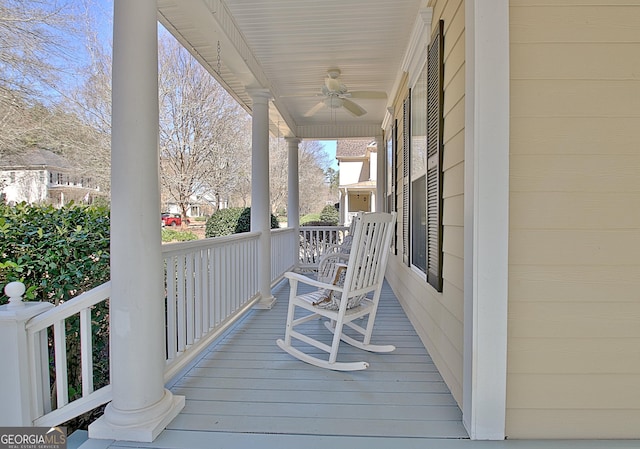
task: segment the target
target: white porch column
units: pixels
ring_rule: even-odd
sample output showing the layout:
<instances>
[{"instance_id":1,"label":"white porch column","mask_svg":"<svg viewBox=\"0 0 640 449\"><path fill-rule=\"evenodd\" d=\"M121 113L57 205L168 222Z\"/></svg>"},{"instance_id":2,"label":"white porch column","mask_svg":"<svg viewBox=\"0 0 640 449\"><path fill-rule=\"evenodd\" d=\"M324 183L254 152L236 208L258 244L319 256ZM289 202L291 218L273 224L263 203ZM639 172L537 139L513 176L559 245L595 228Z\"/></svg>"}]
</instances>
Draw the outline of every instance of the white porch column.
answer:
<instances>
[{"instance_id":1,"label":"white porch column","mask_svg":"<svg viewBox=\"0 0 640 449\"><path fill-rule=\"evenodd\" d=\"M287 227L295 229L295 236L299 235L300 216L299 215L300 206L299 201L299 147L300 139L296 138L285 138L288 145L288 191L287 214ZM296 258L296 266L298 262L298 258Z\"/></svg>"},{"instance_id":2,"label":"white porch column","mask_svg":"<svg viewBox=\"0 0 640 449\"><path fill-rule=\"evenodd\" d=\"M344 197L343 195L344 201L344 208L343 225L347 226L350 224L349 215L349 191L346 187L344 190Z\"/></svg>"},{"instance_id":3,"label":"white porch column","mask_svg":"<svg viewBox=\"0 0 640 449\"><path fill-rule=\"evenodd\" d=\"M302 139L294 138L285 138L288 144L288 196L287 213L288 227L295 228L299 228L299 172L299 144Z\"/></svg>"},{"instance_id":4,"label":"white porch column","mask_svg":"<svg viewBox=\"0 0 640 449\"><path fill-rule=\"evenodd\" d=\"M157 7L156 0L114 0L112 116L111 271L112 293L110 300L111 340L110 345L112 401L101 418L89 426L89 438L97 438L151 442L184 407L184 396L175 396L164 388L165 338L164 286L159 219L160 203L158 138Z\"/></svg>"},{"instance_id":5,"label":"white porch column","mask_svg":"<svg viewBox=\"0 0 640 449\"><path fill-rule=\"evenodd\" d=\"M252 117L252 188L251 211L251 232L261 232L258 255L258 282L261 299L255 307L263 309L271 309L275 303L275 298L271 293L271 270L270 199L269 172L269 131L268 102L271 96L267 89L252 89L247 91L253 100Z\"/></svg>"},{"instance_id":6,"label":"white porch column","mask_svg":"<svg viewBox=\"0 0 640 449\"><path fill-rule=\"evenodd\" d=\"M377 167L376 182L375 205L375 212L381 212L385 211L385 201L386 197L385 193L386 185L386 181L385 177L386 171L386 149L383 137L382 135L376 137L377 153Z\"/></svg>"},{"instance_id":7,"label":"white porch column","mask_svg":"<svg viewBox=\"0 0 640 449\"><path fill-rule=\"evenodd\" d=\"M464 199L464 346L463 387L463 422L472 440L503 440L505 435L507 364L508 250L509 228L509 0L468 0L465 4L465 176Z\"/></svg>"}]
</instances>

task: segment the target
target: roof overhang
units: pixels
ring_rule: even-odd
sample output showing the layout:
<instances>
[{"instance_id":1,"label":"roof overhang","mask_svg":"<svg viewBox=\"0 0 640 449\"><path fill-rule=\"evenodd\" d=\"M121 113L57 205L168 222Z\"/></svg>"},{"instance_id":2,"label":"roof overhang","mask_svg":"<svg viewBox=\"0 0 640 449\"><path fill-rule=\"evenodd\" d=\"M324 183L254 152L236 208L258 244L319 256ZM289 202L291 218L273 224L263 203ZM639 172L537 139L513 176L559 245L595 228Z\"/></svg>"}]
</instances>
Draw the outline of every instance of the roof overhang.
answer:
<instances>
[{"instance_id":1,"label":"roof overhang","mask_svg":"<svg viewBox=\"0 0 640 449\"><path fill-rule=\"evenodd\" d=\"M297 0L293 3L257 0L158 0L158 17L160 22L229 92L250 113L253 104L248 89L267 89L272 97L269 108L270 130L275 135L315 140L372 137L380 135L402 80L423 40L422 31L430 20L430 8L424 8L425 0L365 0L335 1ZM354 117L344 108L324 107L310 117L307 112L324 99L319 95L330 68L340 68L340 81L351 91L385 92L386 98L352 98L367 112L359 117Z\"/></svg>"}]
</instances>

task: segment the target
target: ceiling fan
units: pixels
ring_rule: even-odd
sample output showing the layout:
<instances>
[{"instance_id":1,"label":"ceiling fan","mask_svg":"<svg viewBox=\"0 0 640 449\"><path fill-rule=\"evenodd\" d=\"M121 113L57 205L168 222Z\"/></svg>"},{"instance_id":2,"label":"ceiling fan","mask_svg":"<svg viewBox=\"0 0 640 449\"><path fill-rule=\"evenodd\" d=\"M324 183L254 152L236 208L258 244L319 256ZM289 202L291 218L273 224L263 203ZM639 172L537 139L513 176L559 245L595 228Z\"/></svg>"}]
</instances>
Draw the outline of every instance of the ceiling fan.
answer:
<instances>
[{"instance_id":1,"label":"ceiling fan","mask_svg":"<svg viewBox=\"0 0 640 449\"><path fill-rule=\"evenodd\" d=\"M322 86L321 91L322 92L316 95L324 98L303 115L306 117L312 116L324 108L334 109L343 108L356 117L366 114L366 110L356 103L350 100L350 98L370 99L386 99L386 93L373 91L349 91L347 87L338 80L341 73L340 69L334 68L328 70L324 85Z\"/></svg>"}]
</instances>

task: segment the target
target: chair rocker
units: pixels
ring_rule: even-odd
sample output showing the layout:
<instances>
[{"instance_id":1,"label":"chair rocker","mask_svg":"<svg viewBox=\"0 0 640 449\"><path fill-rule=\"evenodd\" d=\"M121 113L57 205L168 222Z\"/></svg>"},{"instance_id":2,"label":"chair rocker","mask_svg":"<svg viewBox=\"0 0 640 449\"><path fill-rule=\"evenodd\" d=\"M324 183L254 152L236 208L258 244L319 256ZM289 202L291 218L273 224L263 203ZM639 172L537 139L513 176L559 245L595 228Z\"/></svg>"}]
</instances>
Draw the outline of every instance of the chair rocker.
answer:
<instances>
[{"instance_id":1,"label":"chair rocker","mask_svg":"<svg viewBox=\"0 0 640 449\"><path fill-rule=\"evenodd\" d=\"M360 349L373 352L390 352L396 349L394 345L374 345L370 343L396 219L395 213L371 213L359 214L356 218L350 254L330 254L326 256L340 259L329 264L336 267L332 282L325 276L318 281L294 272L284 273L290 283L290 294L288 312L284 339L277 339L277 346L302 361L323 368L342 371L365 370L369 365L366 361L356 362L338 362L337 357L340 340ZM331 346L319 341L295 329L298 325L323 317L329 320L324 324L333 335ZM328 358L318 358L303 351L292 345L292 339L296 339L328 353ZM298 294L298 286L301 283L319 288L312 293ZM357 339L347 335L343 331L346 326L362 336ZM364 328L353 321L368 316ZM296 319L296 308L304 309L306 314Z\"/></svg>"}]
</instances>

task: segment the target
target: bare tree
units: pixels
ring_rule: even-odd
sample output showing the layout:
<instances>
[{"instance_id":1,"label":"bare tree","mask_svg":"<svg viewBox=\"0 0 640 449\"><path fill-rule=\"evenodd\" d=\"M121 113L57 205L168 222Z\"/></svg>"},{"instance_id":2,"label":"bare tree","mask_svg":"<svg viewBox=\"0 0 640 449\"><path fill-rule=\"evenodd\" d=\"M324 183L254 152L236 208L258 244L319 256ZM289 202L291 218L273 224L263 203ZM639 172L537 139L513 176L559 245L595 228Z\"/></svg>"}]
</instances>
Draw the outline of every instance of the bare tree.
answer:
<instances>
[{"instance_id":1,"label":"bare tree","mask_svg":"<svg viewBox=\"0 0 640 449\"><path fill-rule=\"evenodd\" d=\"M24 145L46 126L48 115L33 110L59 94L64 79L70 72L68 68L73 60L73 42L77 41L77 16L73 7L69 2L46 0L0 0L0 151L11 151Z\"/></svg>"},{"instance_id":2,"label":"bare tree","mask_svg":"<svg viewBox=\"0 0 640 449\"><path fill-rule=\"evenodd\" d=\"M314 212L320 212L327 203L329 187L326 181L325 171L330 165L329 158L319 141L303 141L300 145L299 163L300 165L300 212L302 215Z\"/></svg>"},{"instance_id":3,"label":"bare tree","mask_svg":"<svg viewBox=\"0 0 640 449\"><path fill-rule=\"evenodd\" d=\"M97 34L95 21L107 19L101 16L85 16L84 30L85 29L86 64L78 70L78 77L82 78L82 82L67 94L65 103L66 107L77 115L84 125L81 132L71 132L68 136L70 150L67 152L75 156L71 159L79 165L79 169L87 170L96 180L102 191L106 194L110 193L111 153L111 50L110 43L100 39Z\"/></svg>"},{"instance_id":4,"label":"bare tree","mask_svg":"<svg viewBox=\"0 0 640 449\"><path fill-rule=\"evenodd\" d=\"M329 158L319 141L305 141L300 142L299 149L299 165L298 169L300 192L299 191L300 213L304 214L321 211L327 201L329 190L329 186L326 180L325 172L330 165ZM272 138L270 144L270 188L272 212L276 213L286 209L287 205L288 187L287 183L288 171L288 153L287 146L282 139Z\"/></svg>"},{"instance_id":5,"label":"bare tree","mask_svg":"<svg viewBox=\"0 0 640 449\"><path fill-rule=\"evenodd\" d=\"M184 217L193 197L214 199L212 203L216 209L219 200L228 198L234 190L247 166L250 159L250 123L248 115L199 63L168 33L162 33L159 41L160 127L160 164L163 190L167 200L177 203Z\"/></svg>"},{"instance_id":6,"label":"bare tree","mask_svg":"<svg viewBox=\"0 0 640 449\"><path fill-rule=\"evenodd\" d=\"M269 173L270 187L270 194L271 212L277 215L286 210L287 204L288 186L287 182L288 176L288 146L282 137L271 137L269 143L270 175Z\"/></svg>"}]
</instances>

